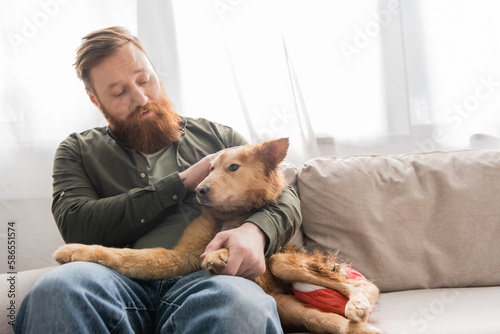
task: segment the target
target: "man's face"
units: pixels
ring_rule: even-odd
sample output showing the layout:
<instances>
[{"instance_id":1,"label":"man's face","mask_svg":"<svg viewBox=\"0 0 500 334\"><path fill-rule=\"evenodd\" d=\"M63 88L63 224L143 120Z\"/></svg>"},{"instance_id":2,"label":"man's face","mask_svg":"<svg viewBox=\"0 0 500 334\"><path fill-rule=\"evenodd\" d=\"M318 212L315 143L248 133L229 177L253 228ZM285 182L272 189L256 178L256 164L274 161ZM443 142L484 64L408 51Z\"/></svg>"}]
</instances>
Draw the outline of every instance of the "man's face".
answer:
<instances>
[{"instance_id":1,"label":"man's face","mask_svg":"<svg viewBox=\"0 0 500 334\"><path fill-rule=\"evenodd\" d=\"M170 145L174 142L180 140L180 118L172 109L168 98L147 56L136 46L132 43L127 43L115 54L106 58L96 66L91 69L90 74L94 86L95 94L87 91L92 102L101 110L108 121L111 128L115 133L129 148L145 153L154 153Z\"/></svg>"},{"instance_id":2,"label":"man's face","mask_svg":"<svg viewBox=\"0 0 500 334\"><path fill-rule=\"evenodd\" d=\"M109 122L112 129L114 127L113 120L125 121L127 117L139 108L145 106L148 102L153 103L161 103L162 90L157 76L147 56L134 44L130 42L121 47L117 53L106 58L100 63L91 69L90 74L93 83L95 94L88 92L92 102L102 110L110 115L105 115ZM151 112L144 110L139 119L145 119L151 116Z\"/></svg>"}]
</instances>

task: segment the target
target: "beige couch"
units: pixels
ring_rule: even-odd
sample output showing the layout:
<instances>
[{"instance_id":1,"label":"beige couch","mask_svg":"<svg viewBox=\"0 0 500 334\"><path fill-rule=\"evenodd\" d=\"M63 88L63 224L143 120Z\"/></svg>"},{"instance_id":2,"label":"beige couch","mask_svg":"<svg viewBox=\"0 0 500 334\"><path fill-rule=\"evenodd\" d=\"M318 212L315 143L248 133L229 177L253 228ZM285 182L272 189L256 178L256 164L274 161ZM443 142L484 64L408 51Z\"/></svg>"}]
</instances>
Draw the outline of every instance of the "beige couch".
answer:
<instances>
[{"instance_id":1,"label":"beige couch","mask_svg":"<svg viewBox=\"0 0 500 334\"><path fill-rule=\"evenodd\" d=\"M308 249L339 250L341 258L352 263L354 267L378 285L382 292L378 304L371 315L371 323L391 334L424 333L500 333L500 151L462 151L461 152L412 154L401 156L354 156L341 158L329 157L314 159L299 167L287 166L285 170L289 182L298 190L302 202L303 222L302 232L294 237L294 242L303 243ZM40 271L18 273L17 282L18 301L38 275ZM2 296L7 296L8 275L1 275ZM9 333L7 326L8 317L2 316L0 333ZM1 307L5 313L9 301L2 297Z\"/></svg>"}]
</instances>

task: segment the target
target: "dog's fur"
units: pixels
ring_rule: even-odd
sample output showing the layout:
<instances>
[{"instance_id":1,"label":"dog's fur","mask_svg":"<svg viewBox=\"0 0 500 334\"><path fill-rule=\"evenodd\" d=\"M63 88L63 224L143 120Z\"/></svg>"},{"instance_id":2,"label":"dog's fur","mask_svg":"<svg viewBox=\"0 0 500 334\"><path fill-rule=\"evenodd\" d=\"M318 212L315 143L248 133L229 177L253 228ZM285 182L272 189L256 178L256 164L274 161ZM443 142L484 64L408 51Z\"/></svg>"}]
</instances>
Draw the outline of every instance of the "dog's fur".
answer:
<instances>
[{"instance_id":1,"label":"dog's fur","mask_svg":"<svg viewBox=\"0 0 500 334\"><path fill-rule=\"evenodd\" d=\"M285 186L285 182L278 165L285 158L289 143L287 138L263 142L258 145L249 145L223 152L213 161L211 173L196 189L198 201L204 206L199 217L187 226L177 245L171 250L160 248L138 250L111 248L95 245L69 244L59 249L54 256L55 260L61 264L73 261L82 261L95 262L107 266L128 277L144 280L169 278L193 272L203 268L213 273L219 273L225 266L229 257L228 249L223 249L207 254L203 261L199 258L207 245L222 228L228 229L237 227L256 209L275 203ZM301 248L290 244L267 260L267 271L254 281L276 300L279 314L283 327L288 330L306 330L316 333L383 333L366 322L378 296L379 290L369 281L348 279L341 273L341 269L345 264L338 263L334 255L325 255L321 253L308 254ZM288 293L290 282L307 282L336 290L349 298L345 311L346 318L337 314L323 312L307 307L294 296Z\"/></svg>"}]
</instances>

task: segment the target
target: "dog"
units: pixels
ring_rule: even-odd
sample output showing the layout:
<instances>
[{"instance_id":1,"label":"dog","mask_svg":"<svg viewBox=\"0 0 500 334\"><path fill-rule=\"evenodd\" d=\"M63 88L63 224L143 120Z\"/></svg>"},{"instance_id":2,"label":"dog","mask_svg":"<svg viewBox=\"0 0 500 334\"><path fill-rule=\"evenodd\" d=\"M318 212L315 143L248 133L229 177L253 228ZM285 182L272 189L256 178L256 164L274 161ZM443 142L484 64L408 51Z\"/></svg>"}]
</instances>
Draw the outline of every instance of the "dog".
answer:
<instances>
[{"instance_id":1,"label":"dog","mask_svg":"<svg viewBox=\"0 0 500 334\"><path fill-rule=\"evenodd\" d=\"M97 245L67 244L55 252L54 259L61 264L74 261L94 262L107 266L128 277L142 280L165 279L205 269L211 273L218 274L225 266L230 255L226 248L206 254L202 261L201 256L208 244L221 229L230 229L238 226L249 217L254 210L274 203L287 185L279 166L286 156L289 144L288 138L267 141L256 145L246 145L220 153L213 161L210 173L196 188L196 198L202 206L201 214L188 225L176 246L171 250L162 248L144 249L110 248ZM378 329L366 322L379 295L379 289L370 281L346 278L345 272L346 264L338 263L335 255L330 255L317 252L310 254L300 247L288 243L280 252L266 259L267 271L254 280L259 286L276 300L278 311L282 325L285 330L305 330L315 333L383 333ZM308 306L290 292L290 282L300 282L309 283L337 291L349 299L345 307L345 317L336 313L324 312Z\"/></svg>"}]
</instances>

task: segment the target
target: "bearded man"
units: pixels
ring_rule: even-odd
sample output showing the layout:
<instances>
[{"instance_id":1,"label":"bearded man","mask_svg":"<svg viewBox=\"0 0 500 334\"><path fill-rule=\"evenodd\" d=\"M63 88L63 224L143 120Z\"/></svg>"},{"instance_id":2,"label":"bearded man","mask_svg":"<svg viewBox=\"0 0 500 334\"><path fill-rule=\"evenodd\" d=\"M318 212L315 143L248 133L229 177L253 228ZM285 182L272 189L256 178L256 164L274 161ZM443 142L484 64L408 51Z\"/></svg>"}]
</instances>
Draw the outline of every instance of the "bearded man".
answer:
<instances>
[{"instance_id":1,"label":"bearded man","mask_svg":"<svg viewBox=\"0 0 500 334\"><path fill-rule=\"evenodd\" d=\"M245 144L244 138L231 128L207 120L182 117L175 113L141 42L124 28L112 27L93 32L84 37L77 53L75 67L90 99L102 112L109 126L72 134L59 145L54 162L52 211L61 234L67 243L101 244L105 246L143 248L161 247L172 248L180 237L185 227L200 212L195 203L194 188L209 174L210 162L221 150ZM75 262L58 267L40 278L23 301L16 318L16 333L254 333L282 333L274 301L250 280L265 272L265 257L273 254L289 240L300 224L299 200L292 189L287 189L280 197L277 205L261 209L235 229L218 233L205 250L213 251L226 246L231 255L223 275L208 275L203 271L167 280L143 281L129 279L106 267L93 263Z\"/></svg>"}]
</instances>

